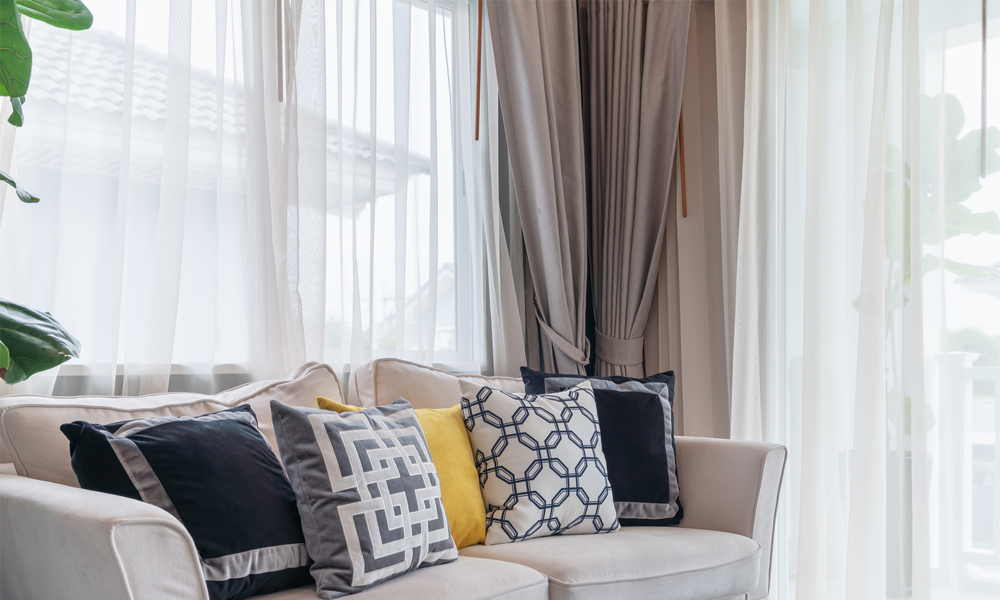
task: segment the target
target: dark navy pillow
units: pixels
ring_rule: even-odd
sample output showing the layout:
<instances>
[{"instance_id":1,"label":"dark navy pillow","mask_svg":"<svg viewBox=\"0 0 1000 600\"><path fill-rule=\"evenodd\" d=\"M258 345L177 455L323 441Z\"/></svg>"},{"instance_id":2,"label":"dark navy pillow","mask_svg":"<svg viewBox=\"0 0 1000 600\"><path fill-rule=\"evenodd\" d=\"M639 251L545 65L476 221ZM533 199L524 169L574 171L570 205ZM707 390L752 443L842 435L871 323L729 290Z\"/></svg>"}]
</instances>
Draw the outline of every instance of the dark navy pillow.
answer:
<instances>
[{"instance_id":1,"label":"dark navy pillow","mask_svg":"<svg viewBox=\"0 0 1000 600\"><path fill-rule=\"evenodd\" d=\"M605 459L619 521L623 526L650 525L675 525L683 518L683 509L680 503L673 425L673 405L674 373L670 371L643 378L613 377L590 377L542 373L522 366L521 373L527 394L549 394L559 392L585 380L590 381L594 391Z\"/></svg>"},{"instance_id":2,"label":"dark navy pillow","mask_svg":"<svg viewBox=\"0 0 1000 600\"><path fill-rule=\"evenodd\" d=\"M238 599L310 583L307 555L295 495L271 447L257 428L256 415L247 405L197 417L160 417L102 425L79 421L60 426L69 441L73 468L83 489L120 495L156 505L178 518L191 535L199 553L210 597L214 600Z\"/></svg>"}]
</instances>

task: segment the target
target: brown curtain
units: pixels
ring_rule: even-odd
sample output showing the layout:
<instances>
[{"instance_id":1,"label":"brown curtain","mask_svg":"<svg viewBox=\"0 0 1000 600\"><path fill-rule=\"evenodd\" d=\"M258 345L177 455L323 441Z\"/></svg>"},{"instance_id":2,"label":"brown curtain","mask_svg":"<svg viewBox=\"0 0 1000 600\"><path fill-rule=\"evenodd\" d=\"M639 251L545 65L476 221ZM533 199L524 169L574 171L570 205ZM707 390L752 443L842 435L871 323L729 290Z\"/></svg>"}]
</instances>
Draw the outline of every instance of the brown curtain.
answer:
<instances>
[{"instance_id":1,"label":"brown curtain","mask_svg":"<svg viewBox=\"0 0 1000 600\"><path fill-rule=\"evenodd\" d=\"M591 212L589 241L596 330L597 375L643 376L643 337L656 285L667 221L668 195L672 175L682 97L690 8L689 1L665 0L591 0L580 5L587 10L585 40L588 68L589 130Z\"/></svg>"},{"instance_id":2,"label":"brown curtain","mask_svg":"<svg viewBox=\"0 0 1000 600\"><path fill-rule=\"evenodd\" d=\"M557 373L582 374L590 360L590 345L586 335L587 213L576 2L541 0L488 0L487 8L495 56L500 99L517 204L534 295L534 311L541 341L540 367Z\"/></svg>"}]
</instances>

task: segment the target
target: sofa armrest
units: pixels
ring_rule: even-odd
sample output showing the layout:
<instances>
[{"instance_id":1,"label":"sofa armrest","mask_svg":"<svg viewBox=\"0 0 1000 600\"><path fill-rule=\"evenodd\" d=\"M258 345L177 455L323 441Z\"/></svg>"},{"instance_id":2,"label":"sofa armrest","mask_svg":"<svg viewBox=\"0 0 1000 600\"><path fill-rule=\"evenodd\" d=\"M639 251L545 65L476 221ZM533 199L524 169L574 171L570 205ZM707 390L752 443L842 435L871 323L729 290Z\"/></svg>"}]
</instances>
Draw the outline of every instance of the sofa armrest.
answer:
<instances>
[{"instance_id":1,"label":"sofa armrest","mask_svg":"<svg viewBox=\"0 0 1000 600\"><path fill-rule=\"evenodd\" d=\"M685 514L679 526L735 533L753 539L761 546L761 570L757 588L748 596L748 600L759 600L768 596L774 528L779 495L787 454L786 447L776 444L678 436L676 442L680 499Z\"/></svg>"},{"instance_id":2,"label":"sofa armrest","mask_svg":"<svg viewBox=\"0 0 1000 600\"><path fill-rule=\"evenodd\" d=\"M197 551L188 532L175 518L155 506L130 499L12 475L0 475L0 597L22 600L50 600L56 598L87 600L207 600L208 596Z\"/></svg>"}]
</instances>

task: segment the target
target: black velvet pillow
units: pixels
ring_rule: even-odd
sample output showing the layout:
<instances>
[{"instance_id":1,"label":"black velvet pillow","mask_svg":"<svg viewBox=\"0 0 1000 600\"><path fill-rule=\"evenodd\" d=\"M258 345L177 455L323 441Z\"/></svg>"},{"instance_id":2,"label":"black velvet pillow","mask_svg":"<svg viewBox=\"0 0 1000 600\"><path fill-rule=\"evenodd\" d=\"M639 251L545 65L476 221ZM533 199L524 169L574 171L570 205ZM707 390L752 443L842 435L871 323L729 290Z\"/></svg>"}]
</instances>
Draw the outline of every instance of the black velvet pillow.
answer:
<instances>
[{"instance_id":1,"label":"black velvet pillow","mask_svg":"<svg viewBox=\"0 0 1000 600\"><path fill-rule=\"evenodd\" d=\"M245 405L228 410L196 417L160 417L102 425L78 421L60 426L70 443L72 466L83 489L120 495L156 505L179 519L189 532L199 553L210 597L214 600L238 599L309 583L308 560L294 493L272 449L258 429L255 413Z\"/></svg>"},{"instance_id":2,"label":"black velvet pillow","mask_svg":"<svg viewBox=\"0 0 1000 600\"><path fill-rule=\"evenodd\" d=\"M542 394L559 392L585 380L590 381L594 390L603 448L619 521L624 526L647 525L675 525L683 518L683 509L680 504L673 425L673 403L674 373L670 371L644 378L612 377L590 377L541 373L522 366L521 371L526 393Z\"/></svg>"}]
</instances>

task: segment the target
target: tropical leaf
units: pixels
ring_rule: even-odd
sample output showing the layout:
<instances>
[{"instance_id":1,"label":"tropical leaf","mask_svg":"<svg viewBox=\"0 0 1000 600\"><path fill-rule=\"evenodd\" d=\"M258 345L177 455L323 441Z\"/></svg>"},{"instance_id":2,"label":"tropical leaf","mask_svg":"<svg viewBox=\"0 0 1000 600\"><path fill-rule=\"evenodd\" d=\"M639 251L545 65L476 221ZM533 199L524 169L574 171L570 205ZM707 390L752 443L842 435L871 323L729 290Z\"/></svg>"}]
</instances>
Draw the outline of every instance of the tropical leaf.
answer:
<instances>
[{"instance_id":1,"label":"tropical leaf","mask_svg":"<svg viewBox=\"0 0 1000 600\"><path fill-rule=\"evenodd\" d=\"M12 112L8 119L8 122L15 127L21 127L23 124L23 104L25 100L25 97L12 97L10 100L12 107Z\"/></svg>"},{"instance_id":2,"label":"tropical leaf","mask_svg":"<svg viewBox=\"0 0 1000 600\"><path fill-rule=\"evenodd\" d=\"M972 278L995 278L1000 279L1000 268L988 266L975 265L961 262L946 258L944 261L944 268L945 270L961 277ZM941 267L941 260L937 255L929 254L922 257L922 270L924 275Z\"/></svg>"},{"instance_id":3,"label":"tropical leaf","mask_svg":"<svg viewBox=\"0 0 1000 600\"><path fill-rule=\"evenodd\" d=\"M74 357L79 357L80 343L70 334L49 314L0 299L0 341L4 346L8 354L8 369L3 378L9 384L16 384L36 373L50 369Z\"/></svg>"},{"instance_id":4,"label":"tropical leaf","mask_svg":"<svg viewBox=\"0 0 1000 600\"><path fill-rule=\"evenodd\" d=\"M0 379L4 379L8 371L10 364L10 355L6 345L0 342Z\"/></svg>"},{"instance_id":5,"label":"tropical leaf","mask_svg":"<svg viewBox=\"0 0 1000 600\"><path fill-rule=\"evenodd\" d=\"M0 0L0 96L6 96L16 98L24 97L27 92L31 73L32 55L30 47L22 31L17 5L14 0Z\"/></svg>"},{"instance_id":6,"label":"tropical leaf","mask_svg":"<svg viewBox=\"0 0 1000 600\"><path fill-rule=\"evenodd\" d=\"M22 15L47 23L55 27L70 30L85 30L90 28L93 22L93 15L81 0L15 0Z\"/></svg>"},{"instance_id":7,"label":"tropical leaf","mask_svg":"<svg viewBox=\"0 0 1000 600\"><path fill-rule=\"evenodd\" d=\"M1000 235L1000 216L996 211L982 212L974 212L962 204L955 203L944 205L944 239L949 239L963 234L976 235L986 233ZM941 209L930 202L925 202L921 214L921 238L924 243L935 245L941 243Z\"/></svg>"},{"instance_id":8,"label":"tropical leaf","mask_svg":"<svg viewBox=\"0 0 1000 600\"><path fill-rule=\"evenodd\" d=\"M21 187L19 187L16 181L4 171L0 170L0 180L8 184L14 188L20 200L26 203L37 203L40 199Z\"/></svg>"}]
</instances>

